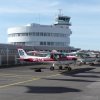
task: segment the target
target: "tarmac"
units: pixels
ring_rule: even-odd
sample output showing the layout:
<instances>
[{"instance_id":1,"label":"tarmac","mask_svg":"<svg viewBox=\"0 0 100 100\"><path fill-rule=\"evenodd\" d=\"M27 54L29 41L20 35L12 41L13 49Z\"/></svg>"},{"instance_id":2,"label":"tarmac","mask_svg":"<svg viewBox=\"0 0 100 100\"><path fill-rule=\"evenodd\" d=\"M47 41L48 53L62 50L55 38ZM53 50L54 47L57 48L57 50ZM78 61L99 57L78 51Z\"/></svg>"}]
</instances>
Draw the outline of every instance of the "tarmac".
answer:
<instances>
[{"instance_id":1,"label":"tarmac","mask_svg":"<svg viewBox=\"0 0 100 100\"><path fill-rule=\"evenodd\" d=\"M100 100L100 65L91 66L87 65L77 66L72 66L73 70L69 72L65 70L59 70L57 69L53 71L50 71L48 67L46 69L42 69L42 72L35 72L34 70L34 66L49 66L47 65L35 65L31 66L21 66L15 67L13 66L9 68L1 68L0 71L0 100Z\"/></svg>"}]
</instances>

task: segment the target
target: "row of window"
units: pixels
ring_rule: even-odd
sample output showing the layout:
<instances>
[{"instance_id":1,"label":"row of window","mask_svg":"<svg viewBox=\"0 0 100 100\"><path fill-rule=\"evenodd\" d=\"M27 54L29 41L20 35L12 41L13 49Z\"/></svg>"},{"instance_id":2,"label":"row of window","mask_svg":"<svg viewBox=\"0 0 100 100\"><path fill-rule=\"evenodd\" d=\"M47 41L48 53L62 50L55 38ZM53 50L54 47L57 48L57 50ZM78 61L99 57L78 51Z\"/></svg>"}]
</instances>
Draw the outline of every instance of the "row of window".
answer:
<instances>
[{"instance_id":1,"label":"row of window","mask_svg":"<svg viewBox=\"0 0 100 100\"><path fill-rule=\"evenodd\" d=\"M4 55L11 54L17 54L17 50L14 49L10 49L10 50L6 48L2 48L2 50L0 47L0 55Z\"/></svg>"},{"instance_id":2,"label":"row of window","mask_svg":"<svg viewBox=\"0 0 100 100\"><path fill-rule=\"evenodd\" d=\"M42 42L44 41L40 42L40 45L47 46L66 46L66 42L44 42L46 41Z\"/></svg>"},{"instance_id":3,"label":"row of window","mask_svg":"<svg viewBox=\"0 0 100 100\"><path fill-rule=\"evenodd\" d=\"M0 48L0 56L3 55L7 55L5 56L9 55L7 56L12 55L18 55L18 53L16 49L8 49L8 50L5 48ZM63 52L61 51L65 52L68 52L68 50L58 50L56 51ZM32 51L30 50L24 50L27 51ZM52 51L48 50L46 50L50 52ZM42 51L44 50L39 50ZM69 51L70 51L70 50L69 49Z\"/></svg>"},{"instance_id":4,"label":"row of window","mask_svg":"<svg viewBox=\"0 0 100 100\"><path fill-rule=\"evenodd\" d=\"M25 36L46 36L59 37L67 37L67 34L57 33L49 33L37 32L32 32L30 33L13 33L8 35L8 37L12 37Z\"/></svg>"},{"instance_id":5,"label":"row of window","mask_svg":"<svg viewBox=\"0 0 100 100\"><path fill-rule=\"evenodd\" d=\"M59 17L58 19L61 20L69 22L70 18Z\"/></svg>"},{"instance_id":6,"label":"row of window","mask_svg":"<svg viewBox=\"0 0 100 100\"><path fill-rule=\"evenodd\" d=\"M43 41L39 42L32 42L34 43L31 42L32 43L26 42L15 42L10 44L20 45L24 45L35 46L34 44L35 44L35 43L39 45L37 46L56 46L60 47L63 46L67 46L67 43L65 42L50 42Z\"/></svg>"}]
</instances>

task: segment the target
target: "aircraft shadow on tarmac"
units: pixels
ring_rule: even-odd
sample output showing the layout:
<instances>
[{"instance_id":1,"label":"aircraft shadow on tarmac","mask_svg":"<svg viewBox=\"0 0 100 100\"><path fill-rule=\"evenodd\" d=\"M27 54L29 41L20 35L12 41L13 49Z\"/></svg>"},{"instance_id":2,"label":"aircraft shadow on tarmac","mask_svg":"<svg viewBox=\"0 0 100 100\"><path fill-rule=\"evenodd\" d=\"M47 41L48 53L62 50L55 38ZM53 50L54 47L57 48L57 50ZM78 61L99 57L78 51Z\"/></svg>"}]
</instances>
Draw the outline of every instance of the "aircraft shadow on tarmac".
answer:
<instances>
[{"instance_id":1,"label":"aircraft shadow on tarmac","mask_svg":"<svg viewBox=\"0 0 100 100\"><path fill-rule=\"evenodd\" d=\"M96 68L80 68L80 69L76 69L70 72L67 72L65 71L61 73L62 75L66 75L66 76L72 76L72 77L87 77L88 78L89 77L89 78L100 78L100 76L97 76L97 75L86 75L87 74L81 75L79 73L90 73L91 71L92 70ZM93 71L92 72L93 72ZM95 72L94 73L95 73Z\"/></svg>"},{"instance_id":2,"label":"aircraft shadow on tarmac","mask_svg":"<svg viewBox=\"0 0 100 100\"><path fill-rule=\"evenodd\" d=\"M81 92L81 90L72 88L62 87L53 87L49 86L51 87L45 86L26 86L24 87L28 88L28 92L27 90L26 93L39 93L44 94L42 93L48 94L57 93L61 93L74 92Z\"/></svg>"},{"instance_id":3,"label":"aircraft shadow on tarmac","mask_svg":"<svg viewBox=\"0 0 100 100\"><path fill-rule=\"evenodd\" d=\"M96 68L78 68L76 69L75 69L70 72L65 71L60 74L67 75L68 76L69 74L70 76L73 75L81 73L84 73L94 69Z\"/></svg>"},{"instance_id":4,"label":"aircraft shadow on tarmac","mask_svg":"<svg viewBox=\"0 0 100 100\"><path fill-rule=\"evenodd\" d=\"M95 81L89 80L77 79L50 79L52 78L48 79L50 78L46 78L44 79L49 80L62 81L67 81L80 82L97 82Z\"/></svg>"},{"instance_id":5,"label":"aircraft shadow on tarmac","mask_svg":"<svg viewBox=\"0 0 100 100\"><path fill-rule=\"evenodd\" d=\"M97 74L100 74L100 72L90 71L88 72L85 73Z\"/></svg>"},{"instance_id":6,"label":"aircraft shadow on tarmac","mask_svg":"<svg viewBox=\"0 0 100 100\"><path fill-rule=\"evenodd\" d=\"M96 64L94 65L91 66L100 67L100 64Z\"/></svg>"},{"instance_id":7,"label":"aircraft shadow on tarmac","mask_svg":"<svg viewBox=\"0 0 100 100\"><path fill-rule=\"evenodd\" d=\"M60 79L54 78L56 79L52 78L54 79L50 78L43 78L47 80L51 80L55 81L53 80L58 81L66 81L79 82L97 82L89 79L88 81L87 78L100 78L100 76L94 75L86 75L86 74L91 72L91 69L93 73L94 72L96 71L93 71L93 69L96 69L94 68L79 68L81 69L76 69L70 72L67 72L65 71L61 73L62 75L71 76L71 78L69 79L65 78L67 79ZM83 75L82 75L78 73L87 73ZM76 77L75 78L75 79L72 78ZM86 78L84 79L82 79L82 78ZM79 78L80 78L81 78L80 80ZM77 79L76 80L76 78L77 78Z\"/></svg>"}]
</instances>

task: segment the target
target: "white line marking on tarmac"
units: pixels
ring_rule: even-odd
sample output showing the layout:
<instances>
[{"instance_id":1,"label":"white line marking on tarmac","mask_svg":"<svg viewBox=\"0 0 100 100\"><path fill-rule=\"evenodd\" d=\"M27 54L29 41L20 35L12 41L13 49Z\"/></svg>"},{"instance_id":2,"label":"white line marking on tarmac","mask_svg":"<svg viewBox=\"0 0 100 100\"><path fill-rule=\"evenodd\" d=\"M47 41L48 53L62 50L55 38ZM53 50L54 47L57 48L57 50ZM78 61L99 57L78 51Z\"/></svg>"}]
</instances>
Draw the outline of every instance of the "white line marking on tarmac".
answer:
<instances>
[{"instance_id":1,"label":"white line marking on tarmac","mask_svg":"<svg viewBox=\"0 0 100 100\"><path fill-rule=\"evenodd\" d=\"M5 85L0 86L0 89L3 88L12 86L25 83L31 82L37 80L44 78L42 77L34 78L33 76L33 78L29 80L23 81L18 82ZM62 74L53 74L55 75L50 75L45 77L44 75L45 78L57 76Z\"/></svg>"},{"instance_id":2,"label":"white line marking on tarmac","mask_svg":"<svg viewBox=\"0 0 100 100\"><path fill-rule=\"evenodd\" d=\"M23 81L22 81L14 83L1 86L0 85L0 89L3 88L16 85L29 82L36 80L39 80L41 78L32 78L34 79Z\"/></svg>"},{"instance_id":3,"label":"white line marking on tarmac","mask_svg":"<svg viewBox=\"0 0 100 100\"><path fill-rule=\"evenodd\" d=\"M46 78L57 76L62 75L60 74L56 74L54 75L46 76Z\"/></svg>"}]
</instances>

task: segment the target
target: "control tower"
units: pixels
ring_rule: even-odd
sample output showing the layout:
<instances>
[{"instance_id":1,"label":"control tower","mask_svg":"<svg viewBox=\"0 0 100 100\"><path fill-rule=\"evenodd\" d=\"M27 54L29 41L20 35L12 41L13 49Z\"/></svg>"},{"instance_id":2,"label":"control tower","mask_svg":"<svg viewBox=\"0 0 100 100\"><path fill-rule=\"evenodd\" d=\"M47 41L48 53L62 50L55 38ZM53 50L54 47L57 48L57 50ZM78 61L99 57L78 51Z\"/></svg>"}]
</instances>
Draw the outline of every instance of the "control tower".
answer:
<instances>
[{"instance_id":1,"label":"control tower","mask_svg":"<svg viewBox=\"0 0 100 100\"><path fill-rule=\"evenodd\" d=\"M70 17L61 15L58 15L56 19L56 21L55 25L64 25L71 26L70 19Z\"/></svg>"},{"instance_id":2,"label":"control tower","mask_svg":"<svg viewBox=\"0 0 100 100\"><path fill-rule=\"evenodd\" d=\"M59 9L59 14L57 15L55 25L62 25L71 26L70 19L70 17L68 16L63 16L62 11L61 13L61 9Z\"/></svg>"}]
</instances>

